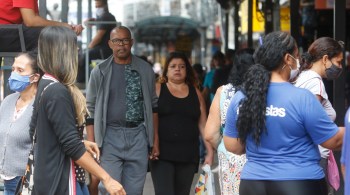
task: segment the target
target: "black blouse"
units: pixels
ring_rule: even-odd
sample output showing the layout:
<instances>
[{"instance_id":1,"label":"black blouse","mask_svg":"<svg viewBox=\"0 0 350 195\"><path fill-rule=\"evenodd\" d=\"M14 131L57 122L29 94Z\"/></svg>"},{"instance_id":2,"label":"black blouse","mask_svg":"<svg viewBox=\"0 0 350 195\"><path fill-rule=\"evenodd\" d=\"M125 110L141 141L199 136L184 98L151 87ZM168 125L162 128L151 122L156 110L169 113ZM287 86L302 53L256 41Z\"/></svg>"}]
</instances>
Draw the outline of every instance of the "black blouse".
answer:
<instances>
[{"instance_id":1,"label":"black blouse","mask_svg":"<svg viewBox=\"0 0 350 195\"><path fill-rule=\"evenodd\" d=\"M199 159L199 129L198 124L201 112L200 111L200 103L195 89L193 86L189 86L189 93L187 97L181 98L176 97L171 94L166 84L162 84L158 102L159 129L160 159L181 162L191 162L198 163Z\"/></svg>"}]
</instances>

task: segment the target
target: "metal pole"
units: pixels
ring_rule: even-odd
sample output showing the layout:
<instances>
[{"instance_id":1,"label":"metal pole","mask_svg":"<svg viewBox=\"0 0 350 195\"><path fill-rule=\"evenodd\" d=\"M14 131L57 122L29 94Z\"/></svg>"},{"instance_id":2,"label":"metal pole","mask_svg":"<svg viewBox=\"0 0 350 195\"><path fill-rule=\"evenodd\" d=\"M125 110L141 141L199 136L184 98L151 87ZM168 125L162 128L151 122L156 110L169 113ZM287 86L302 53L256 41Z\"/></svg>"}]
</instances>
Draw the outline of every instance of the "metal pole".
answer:
<instances>
[{"instance_id":1,"label":"metal pole","mask_svg":"<svg viewBox=\"0 0 350 195\"><path fill-rule=\"evenodd\" d=\"M265 34L267 34L273 31L273 4L272 0L266 0L265 3L265 12L264 10L265 18Z\"/></svg>"},{"instance_id":2,"label":"metal pole","mask_svg":"<svg viewBox=\"0 0 350 195\"><path fill-rule=\"evenodd\" d=\"M88 18L92 18L92 0L88 0Z\"/></svg>"},{"instance_id":3,"label":"metal pole","mask_svg":"<svg viewBox=\"0 0 350 195\"><path fill-rule=\"evenodd\" d=\"M82 0L77 0L77 24L82 24ZM82 48L82 41L80 41L82 40L78 41L79 48Z\"/></svg>"},{"instance_id":4,"label":"metal pole","mask_svg":"<svg viewBox=\"0 0 350 195\"><path fill-rule=\"evenodd\" d=\"M69 0L62 0L61 3L62 1L62 5L61 18L62 22L68 23L68 13L69 7L68 3L69 5Z\"/></svg>"},{"instance_id":5,"label":"metal pole","mask_svg":"<svg viewBox=\"0 0 350 195\"><path fill-rule=\"evenodd\" d=\"M204 27L200 28L198 30L200 33L200 51L201 49L200 61L203 66L205 65L205 45L206 35L205 31L206 33L206 28Z\"/></svg>"},{"instance_id":6,"label":"metal pole","mask_svg":"<svg viewBox=\"0 0 350 195\"><path fill-rule=\"evenodd\" d=\"M280 7L279 0L275 1L273 8L274 6L273 13L273 27L274 31L278 31L281 30L280 25L280 19L281 21L280 17L281 19L280 14Z\"/></svg>"},{"instance_id":7,"label":"metal pole","mask_svg":"<svg viewBox=\"0 0 350 195\"><path fill-rule=\"evenodd\" d=\"M239 20L239 13L238 15L239 9L239 5L238 1L234 1L234 34L235 48L236 52L240 47L239 44L239 25L240 27Z\"/></svg>"},{"instance_id":8,"label":"metal pole","mask_svg":"<svg viewBox=\"0 0 350 195\"><path fill-rule=\"evenodd\" d=\"M92 37L92 29L91 22L88 22L87 27L87 38L85 54L85 85L87 86L89 79L89 70L90 66L89 61L89 52L88 45L91 41ZM88 0L88 18L92 18L92 0Z\"/></svg>"},{"instance_id":9,"label":"metal pole","mask_svg":"<svg viewBox=\"0 0 350 195\"><path fill-rule=\"evenodd\" d=\"M46 0L40 0L39 3L39 14L42 18L46 18L47 14L47 9Z\"/></svg>"},{"instance_id":10,"label":"metal pole","mask_svg":"<svg viewBox=\"0 0 350 195\"><path fill-rule=\"evenodd\" d=\"M77 0L77 24L82 24L82 0Z\"/></svg>"},{"instance_id":11,"label":"metal pole","mask_svg":"<svg viewBox=\"0 0 350 195\"><path fill-rule=\"evenodd\" d=\"M224 49L225 53L228 49L229 35L228 31L229 33L229 10L225 10L225 30L224 28L225 35L224 33L225 39L225 51Z\"/></svg>"},{"instance_id":12,"label":"metal pole","mask_svg":"<svg viewBox=\"0 0 350 195\"><path fill-rule=\"evenodd\" d=\"M297 42L298 44L300 41L300 36L301 38L300 31L300 26L299 22L300 18L299 14L299 10L300 4L299 6L299 1L293 0L291 0L290 3L290 22L291 34Z\"/></svg>"},{"instance_id":13,"label":"metal pole","mask_svg":"<svg viewBox=\"0 0 350 195\"><path fill-rule=\"evenodd\" d=\"M343 71L342 75L337 79L333 81L333 104L335 109L337 113L337 119L336 121L338 125L344 125L345 107L345 76L345 71ZM338 0L334 1L335 5L334 10L334 38L337 40L345 41L346 39L346 28L344 28L346 25L346 0ZM344 65L346 57L344 52L344 56L342 64ZM343 69L346 69L345 68L343 65Z\"/></svg>"},{"instance_id":14,"label":"metal pole","mask_svg":"<svg viewBox=\"0 0 350 195\"><path fill-rule=\"evenodd\" d=\"M253 0L248 0L248 25L247 40L248 40L247 43L249 48L252 48L253 46L252 34L253 32L253 6L256 6L254 5L253 4Z\"/></svg>"},{"instance_id":15,"label":"metal pole","mask_svg":"<svg viewBox=\"0 0 350 195\"><path fill-rule=\"evenodd\" d=\"M89 49L90 48L86 47L85 52L85 85L87 86L89 79ZM91 36L92 32L91 34L92 29L91 25L87 25L87 46L91 41Z\"/></svg>"}]
</instances>

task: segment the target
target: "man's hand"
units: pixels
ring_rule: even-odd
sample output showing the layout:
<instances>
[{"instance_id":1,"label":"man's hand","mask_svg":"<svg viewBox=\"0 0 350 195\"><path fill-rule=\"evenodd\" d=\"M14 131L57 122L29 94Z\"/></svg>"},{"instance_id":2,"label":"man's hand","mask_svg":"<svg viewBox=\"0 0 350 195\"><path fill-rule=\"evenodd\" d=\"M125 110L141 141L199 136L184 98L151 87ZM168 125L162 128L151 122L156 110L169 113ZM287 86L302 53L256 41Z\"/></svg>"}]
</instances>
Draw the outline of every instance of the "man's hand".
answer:
<instances>
[{"instance_id":1,"label":"man's hand","mask_svg":"<svg viewBox=\"0 0 350 195\"><path fill-rule=\"evenodd\" d=\"M84 29L84 27L80 24L78 25L71 25L73 31L78 35L82 34L81 33Z\"/></svg>"}]
</instances>

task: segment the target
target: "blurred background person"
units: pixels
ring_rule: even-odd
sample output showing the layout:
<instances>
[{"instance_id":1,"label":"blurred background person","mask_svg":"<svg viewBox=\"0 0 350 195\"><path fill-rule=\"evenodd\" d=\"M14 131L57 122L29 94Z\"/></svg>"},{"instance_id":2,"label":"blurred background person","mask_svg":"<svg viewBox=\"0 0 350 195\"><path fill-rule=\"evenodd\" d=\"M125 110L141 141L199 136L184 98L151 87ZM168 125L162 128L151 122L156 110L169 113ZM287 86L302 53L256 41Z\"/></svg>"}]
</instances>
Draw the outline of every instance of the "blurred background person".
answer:
<instances>
[{"instance_id":1,"label":"blurred background person","mask_svg":"<svg viewBox=\"0 0 350 195\"><path fill-rule=\"evenodd\" d=\"M200 92L196 87L194 72L186 55L181 52L171 52L166 61L160 82L156 84L156 92L159 98L158 103L159 129L158 128L159 142L159 149L160 153L157 159L151 160L151 173L156 195L172 195L189 194L194 175L198 171L199 153L199 134L203 134L206 118L205 104ZM213 160L213 149L206 141L207 153L204 163L211 165Z\"/></svg>"},{"instance_id":2,"label":"blurred background person","mask_svg":"<svg viewBox=\"0 0 350 195\"><path fill-rule=\"evenodd\" d=\"M59 21L61 20L61 11L57 8L59 7L58 3L54 3L53 8L52 10L47 10L47 12L48 16L52 19L50 20Z\"/></svg>"},{"instance_id":3,"label":"blurred background person","mask_svg":"<svg viewBox=\"0 0 350 195\"><path fill-rule=\"evenodd\" d=\"M224 66L225 61L225 57L223 53L220 51L216 51L213 56L211 62L210 67L211 67L210 71L206 74L203 85L203 89L202 93L204 98L205 99L207 108L209 109L211 103L214 97L214 95L216 90L216 88L214 92L211 92L212 85L213 83L213 79L216 71Z\"/></svg>"},{"instance_id":4,"label":"blurred background person","mask_svg":"<svg viewBox=\"0 0 350 195\"><path fill-rule=\"evenodd\" d=\"M325 78L329 80L333 80L338 78L342 71L343 49L343 45L334 39L329 37L323 37L314 41L309 47L307 52L303 53L302 58L302 65L300 71L301 71L294 84L297 87L303 88L308 90L315 95L322 105L327 114L333 122L336 118L336 112L328 98L326 91L325 86L322 79ZM327 171L328 169L328 160L330 155L334 156L333 155L332 151L319 145L320 155L321 153L321 159L320 164L326 176L326 179L328 183L328 194L330 195L334 194L334 189L329 183ZM335 159L333 157L329 159ZM296 58L295 60L299 62Z\"/></svg>"},{"instance_id":5,"label":"blurred background person","mask_svg":"<svg viewBox=\"0 0 350 195\"><path fill-rule=\"evenodd\" d=\"M12 72L9 81L9 86L11 90L17 92L7 96L0 105L0 135L0 145L2 146L0 149L0 176L4 181L4 195L14 195L17 184L23 175L24 175L28 159L28 155L31 148L32 142L29 133L29 126L33 110L33 104L37 89L37 85L41 75L37 63L37 52L29 52L27 53L21 53L16 57L13 65L12 66Z\"/></svg>"},{"instance_id":6,"label":"blurred background person","mask_svg":"<svg viewBox=\"0 0 350 195\"><path fill-rule=\"evenodd\" d=\"M90 67L90 65L92 60L100 59L102 60L107 58L112 55L112 51L109 46L108 43L110 37L110 33L115 26L116 28L116 24L106 24L100 23L102 24L96 24L97 30L95 35L89 44L87 49L85 49L79 59L79 65L77 81L80 83L85 82L85 70L86 66L85 64L86 56L86 52L89 52L89 59L88 63ZM86 21L107 22L116 22L115 18L109 11L108 4L107 0L95 0L96 14L96 18L91 18Z\"/></svg>"},{"instance_id":7,"label":"blurred background person","mask_svg":"<svg viewBox=\"0 0 350 195\"><path fill-rule=\"evenodd\" d=\"M43 18L39 15L38 4L38 0L2 0L0 7L0 25L5 24L23 24L23 31L25 42L26 50L29 51L33 50L37 47L39 34L43 27L50 26L64 26L74 31L78 35L82 32L84 28L80 25L74 25L66 23L49 20ZM0 29L0 52L8 52L21 51L20 46L19 40L18 33L14 33L12 29Z\"/></svg>"},{"instance_id":8,"label":"blurred background person","mask_svg":"<svg viewBox=\"0 0 350 195\"><path fill-rule=\"evenodd\" d=\"M235 50L229 49L225 52L224 59L224 65L217 69L214 74L212 84L210 90L211 93L215 95L216 91L219 87L228 83L228 80L231 68L235 68L233 65Z\"/></svg>"},{"instance_id":9,"label":"blurred background person","mask_svg":"<svg viewBox=\"0 0 350 195\"><path fill-rule=\"evenodd\" d=\"M210 71L205 75L203 86L202 95L204 99L206 108L206 113L209 113L209 109L213 100L215 92L211 91L213 83L213 79L216 71L222 68L223 67L225 62L224 55L221 51L217 50L214 54L210 63L210 67L211 67ZM200 137L200 163L203 163L205 158L206 152L202 137Z\"/></svg>"},{"instance_id":10,"label":"blurred background person","mask_svg":"<svg viewBox=\"0 0 350 195\"><path fill-rule=\"evenodd\" d=\"M222 140L223 131L225 127L226 119L226 113L229 105L237 90L239 90L243 81L243 77L250 66L254 64L253 56L254 50L252 49L242 49L237 52L235 56L233 65L236 69L231 69L228 80L229 83L218 88L211 106L207 122L205 128L205 139L217 150L219 169L219 182L222 195L239 195L240 175L241 171L246 161L246 155L237 155L227 151Z\"/></svg>"},{"instance_id":11,"label":"blurred background person","mask_svg":"<svg viewBox=\"0 0 350 195\"><path fill-rule=\"evenodd\" d=\"M199 63L195 63L197 64L193 64L192 67L194 71L196 79L198 83L198 87L201 92L203 89L203 85L205 74L205 72L202 65Z\"/></svg>"}]
</instances>

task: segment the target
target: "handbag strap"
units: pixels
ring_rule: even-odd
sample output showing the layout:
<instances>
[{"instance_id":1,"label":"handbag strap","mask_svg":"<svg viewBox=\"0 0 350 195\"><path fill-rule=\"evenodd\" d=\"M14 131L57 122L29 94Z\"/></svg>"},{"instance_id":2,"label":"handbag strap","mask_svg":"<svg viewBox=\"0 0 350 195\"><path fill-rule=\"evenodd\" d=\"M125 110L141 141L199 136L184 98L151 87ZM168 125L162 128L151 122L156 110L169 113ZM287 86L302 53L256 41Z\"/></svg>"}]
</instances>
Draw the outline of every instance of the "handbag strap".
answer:
<instances>
[{"instance_id":1,"label":"handbag strap","mask_svg":"<svg viewBox=\"0 0 350 195\"><path fill-rule=\"evenodd\" d=\"M38 107L39 107L41 100L43 94L46 89L53 84L57 83L58 82L54 81L50 83L43 89L43 90L40 95L39 100L37 106ZM34 148L34 146L36 142L36 133L37 129L36 127L36 123L35 121L35 125L34 132L32 142L32 148L31 150L35 149ZM38 109L36 109L36 116L38 116ZM37 121L37 118L36 119Z\"/></svg>"}]
</instances>

